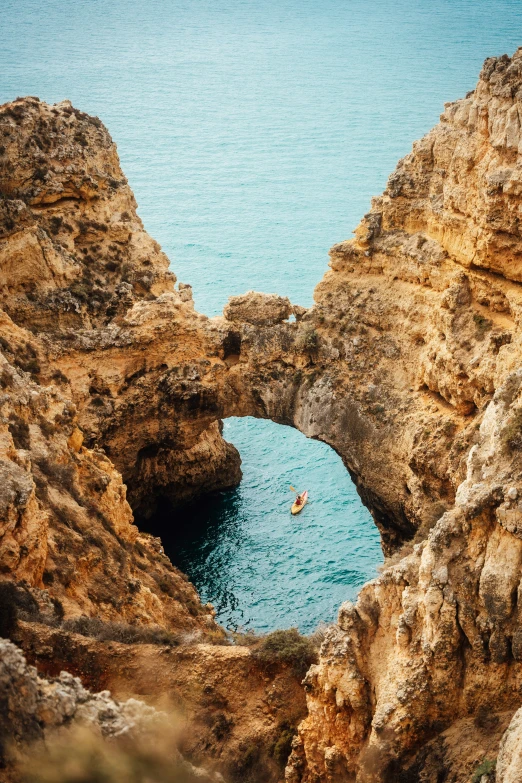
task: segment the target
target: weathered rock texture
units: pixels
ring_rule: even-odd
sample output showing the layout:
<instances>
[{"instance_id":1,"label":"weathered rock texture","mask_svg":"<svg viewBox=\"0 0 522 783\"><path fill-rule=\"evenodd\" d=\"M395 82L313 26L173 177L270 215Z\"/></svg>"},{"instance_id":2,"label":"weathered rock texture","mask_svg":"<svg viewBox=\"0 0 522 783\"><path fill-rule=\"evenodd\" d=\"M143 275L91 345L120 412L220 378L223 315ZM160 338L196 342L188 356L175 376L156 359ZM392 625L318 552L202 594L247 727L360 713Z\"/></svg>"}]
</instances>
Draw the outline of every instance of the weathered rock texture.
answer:
<instances>
[{"instance_id":1,"label":"weathered rock texture","mask_svg":"<svg viewBox=\"0 0 522 783\"><path fill-rule=\"evenodd\" d=\"M27 754L34 754L42 741L52 745L61 729L73 730L83 728L108 741L124 739L129 742L156 741L158 733L168 729L168 716L139 700L132 698L122 701L114 700L109 691L93 693L83 687L80 679L63 670L56 678L47 679L39 675L34 667L28 665L20 650L9 641L0 639L0 701L2 708L0 715L0 780L10 780L17 777L17 768ZM177 769L185 774L178 777L189 782L197 780L207 783L222 781L221 777L196 768L186 762L171 740L169 761L172 772ZM77 748L72 755L81 756L82 748ZM78 740L78 735L73 735L70 741Z\"/></svg>"},{"instance_id":2,"label":"weathered rock texture","mask_svg":"<svg viewBox=\"0 0 522 783\"><path fill-rule=\"evenodd\" d=\"M28 666L22 652L8 640L0 640L0 698L7 706L0 716L2 723L2 740L12 736L17 742L29 743L35 739L43 737L45 732L73 720L94 726L105 736L110 737L144 729L152 723L161 721L165 716L139 701L132 699L122 703L115 702L108 691L93 694L84 688L79 679L66 672L62 672L54 679L48 680L38 675L34 667Z\"/></svg>"},{"instance_id":3,"label":"weathered rock texture","mask_svg":"<svg viewBox=\"0 0 522 783\"><path fill-rule=\"evenodd\" d=\"M31 371L38 367L40 382L59 382L74 397L81 413L80 421L90 445L101 441L123 475L135 506L165 482L171 495L185 500L208 483L207 489L236 484L240 477L238 452L221 440L214 415L207 430L184 427L180 417L165 409L154 421L147 418L151 405L139 399L138 378L155 365L155 352L147 354L155 330L163 326L145 304L164 294L167 302L157 313L172 321L164 337L170 340L170 350L182 364L201 353L199 327L202 318L194 313L189 285L174 292L175 275L168 270L168 259L143 229L132 193L121 170L115 146L101 122L73 108L68 101L50 107L30 97L4 106L0 111L0 305L18 324L38 333L37 356L17 357ZM113 411L115 391L123 382L128 392L123 410ZM141 304L130 318L129 327L119 336L118 318ZM189 395L180 380L179 405L190 406ZM125 415L126 444L117 439ZM172 369L158 353L158 368ZM106 357L97 374L97 352ZM58 370L57 357L68 373ZM83 367L78 352L89 360ZM136 338L141 324L145 333ZM107 420L112 422L109 437ZM127 358L120 367L124 352Z\"/></svg>"},{"instance_id":4,"label":"weathered rock texture","mask_svg":"<svg viewBox=\"0 0 522 783\"><path fill-rule=\"evenodd\" d=\"M496 768L496 779L497 783L515 783L522 778L522 707L514 715L501 741Z\"/></svg>"},{"instance_id":5,"label":"weathered rock texture","mask_svg":"<svg viewBox=\"0 0 522 783\"><path fill-rule=\"evenodd\" d=\"M344 605L306 682L309 710L286 772L290 782L379 780L458 779L458 726L481 733L469 720L485 711L503 720L520 705L522 647L519 616L522 548L521 236L522 130L522 54L487 60L476 91L446 108L440 122L400 164L352 239L332 248L330 270L316 289L314 306L306 311L277 297L251 293L230 302L223 318L209 319L194 312L189 286L176 291L164 255L142 228L110 138L101 124L63 103L51 108L33 99L19 100L0 109L1 274L2 352L24 386L68 408L53 415L62 449L80 456L57 459L102 464L115 489L121 472L132 507L145 518L161 496L176 502L239 481L239 455L220 438L220 418L248 414L291 425L332 445L343 459L381 532L385 552L393 557L380 577L364 588L356 606ZM4 573L17 576L23 559L25 580L43 588L45 570L55 574L48 591L92 612L104 603L102 587L92 571L73 571L65 586L47 553L59 524L54 513L44 527L49 501L30 495L40 465L11 431L8 456L14 471ZM126 507L122 494L105 514L113 528ZM161 608L148 616L157 622L169 606L169 587L164 597L155 593ZM121 614L129 597L120 581L114 589ZM27 408L16 413L31 427L40 419ZM6 405L16 407L16 396L6 388ZM58 551L67 553L71 532ZM183 621L164 617L167 627ZM284 321L293 309L297 321Z\"/></svg>"},{"instance_id":6,"label":"weathered rock texture","mask_svg":"<svg viewBox=\"0 0 522 783\"><path fill-rule=\"evenodd\" d=\"M267 294L251 291L243 295L231 297L224 309L224 315L227 320L258 325L266 325L271 326L284 321L292 314L292 306L289 299L275 294Z\"/></svg>"},{"instance_id":7,"label":"weathered rock texture","mask_svg":"<svg viewBox=\"0 0 522 783\"><path fill-rule=\"evenodd\" d=\"M347 331L356 333L348 373L362 398L364 377L376 422L381 416L382 454L389 461L388 433L395 433L394 468L375 480L364 463L363 468L379 498L388 498L387 507L402 507L406 520L418 529L413 550L362 590L356 605L344 604L322 650L320 663L307 676L309 718L305 720L287 772L287 781L344 780L453 780L466 779L457 758L449 768L444 766L445 731L471 716L516 710L521 700L520 588L522 557L522 506L520 324L520 202L516 182L521 170L519 119L522 53L486 61L477 89L464 100L447 106L440 123L399 164L384 193L356 231L356 239L333 248L331 268L315 294L327 318L360 307L358 323L347 321ZM365 414L361 439L365 444L370 426ZM385 344L394 366L378 353Z\"/></svg>"},{"instance_id":8,"label":"weathered rock texture","mask_svg":"<svg viewBox=\"0 0 522 783\"><path fill-rule=\"evenodd\" d=\"M113 698L123 701L133 696L163 710L167 708L182 717L185 729L179 735L179 747L182 753L194 763L220 771L229 783L243 783L247 780L274 782L282 780L288 748L297 724L306 714L305 695L300 684L302 678L296 674L291 666L275 662L268 668L260 664L249 647L237 645L182 644L178 645L108 643L40 624L22 622L14 639L23 646L27 658L46 677L58 676L63 666L92 691L110 688Z\"/></svg>"},{"instance_id":9,"label":"weathered rock texture","mask_svg":"<svg viewBox=\"0 0 522 783\"><path fill-rule=\"evenodd\" d=\"M201 353L197 331L201 317L194 313L188 287L175 293L167 259L136 217L135 201L119 166L115 145L101 123L64 103L51 107L30 98L0 108L0 364L1 404L0 572L32 586L48 589L70 615L82 613L190 629L213 626L212 615L202 607L192 586L171 566L158 541L140 533L135 526L121 475L114 466L124 469L129 495L136 507L162 483L182 500L201 490L237 483L240 475L238 453L222 439L215 415L193 431L184 418L162 410L161 389L155 406L142 397L152 392L138 380L155 357L148 349L155 331L165 325L177 357ZM116 410L112 390L118 377L128 393ZM181 406L191 406L182 380L178 390ZM116 326L115 319L130 312L128 326Z\"/></svg>"},{"instance_id":10,"label":"weathered rock texture","mask_svg":"<svg viewBox=\"0 0 522 783\"><path fill-rule=\"evenodd\" d=\"M69 617L84 613L106 619L155 624L189 630L213 628L212 615L202 607L194 589L165 556L159 540L140 532L134 524L121 476L102 452L85 448L82 444L83 436L76 423L76 408L55 386L43 387L32 381L26 373L0 355L0 474L0 571L3 578L11 578L48 591ZM4 320L2 333L9 336L9 352L25 347L25 335Z\"/></svg>"}]
</instances>

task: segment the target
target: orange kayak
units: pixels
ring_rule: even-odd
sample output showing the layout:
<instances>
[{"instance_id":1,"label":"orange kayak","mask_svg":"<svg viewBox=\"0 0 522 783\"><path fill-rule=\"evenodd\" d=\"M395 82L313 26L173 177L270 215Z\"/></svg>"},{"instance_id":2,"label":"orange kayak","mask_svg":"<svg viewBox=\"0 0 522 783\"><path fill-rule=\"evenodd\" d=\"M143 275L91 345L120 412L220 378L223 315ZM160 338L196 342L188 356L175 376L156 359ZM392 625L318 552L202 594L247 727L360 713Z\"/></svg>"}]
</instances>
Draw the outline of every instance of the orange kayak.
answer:
<instances>
[{"instance_id":1,"label":"orange kayak","mask_svg":"<svg viewBox=\"0 0 522 783\"><path fill-rule=\"evenodd\" d=\"M308 491L304 491L306 492L301 493L300 498L301 501L298 505L295 501L291 508L291 513L294 515L298 514L303 508L306 505L308 497Z\"/></svg>"}]
</instances>

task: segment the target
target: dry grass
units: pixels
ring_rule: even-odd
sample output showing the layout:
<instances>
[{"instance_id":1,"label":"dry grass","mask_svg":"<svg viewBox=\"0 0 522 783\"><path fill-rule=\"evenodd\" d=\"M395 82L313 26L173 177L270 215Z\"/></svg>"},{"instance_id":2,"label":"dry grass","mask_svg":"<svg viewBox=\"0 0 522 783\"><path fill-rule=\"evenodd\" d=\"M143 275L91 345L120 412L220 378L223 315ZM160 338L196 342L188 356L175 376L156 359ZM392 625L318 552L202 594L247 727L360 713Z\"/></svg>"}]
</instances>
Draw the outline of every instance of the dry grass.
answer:
<instances>
[{"instance_id":1,"label":"dry grass","mask_svg":"<svg viewBox=\"0 0 522 783\"><path fill-rule=\"evenodd\" d=\"M210 783L211 777L199 777L183 761L176 749L176 737L174 732L163 726L151 736L124 738L105 740L98 734L87 729L72 729L56 735L46 742L46 746L41 745L34 748L22 766L22 780L26 783L197 783Z\"/></svg>"},{"instance_id":2,"label":"dry grass","mask_svg":"<svg viewBox=\"0 0 522 783\"><path fill-rule=\"evenodd\" d=\"M178 635L169 632L158 626L135 626L120 622L105 622L97 618L82 617L66 620L62 624L63 631L76 633L102 641L112 641L127 644L149 644L175 646L180 645L180 639Z\"/></svg>"}]
</instances>

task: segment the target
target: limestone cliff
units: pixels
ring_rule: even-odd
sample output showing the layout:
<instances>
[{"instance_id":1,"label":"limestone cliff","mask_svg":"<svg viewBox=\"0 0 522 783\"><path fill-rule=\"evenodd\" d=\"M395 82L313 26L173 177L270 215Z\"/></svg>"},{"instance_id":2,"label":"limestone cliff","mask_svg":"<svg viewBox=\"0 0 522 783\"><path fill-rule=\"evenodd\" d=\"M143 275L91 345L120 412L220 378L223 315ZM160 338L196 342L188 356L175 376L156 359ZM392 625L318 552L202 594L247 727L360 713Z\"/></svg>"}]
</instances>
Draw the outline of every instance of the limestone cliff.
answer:
<instances>
[{"instance_id":1,"label":"limestone cliff","mask_svg":"<svg viewBox=\"0 0 522 783\"><path fill-rule=\"evenodd\" d=\"M76 407L54 386L40 386L18 367L0 355L0 473L0 574L47 591L67 616L95 615L105 619L154 624L188 630L214 628L212 614L201 606L195 590L163 554L161 542L139 531L135 525L121 477L103 452L82 446L83 435L76 423ZM2 323L2 346L7 356L26 347L26 334L5 317Z\"/></svg>"},{"instance_id":2,"label":"limestone cliff","mask_svg":"<svg viewBox=\"0 0 522 783\"><path fill-rule=\"evenodd\" d=\"M184 365L202 358L200 316L194 312L189 285L174 291L175 275L168 270L168 259L143 229L134 198L120 167L115 145L100 121L73 108L68 101L50 107L34 98L26 98L0 107L0 305L19 327L27 329L30 348L18 348L14 361L42 384L57 383L76 404L86 446L101 445L123 475L133 507L147 515L158 487L173 499L188 499L199 491L237 484L240 474L238 453L221 439L215 414L199 427L185 426L182 410L173 410L174 404L190 413L195 406L189 387L193 378ZM150 389L143 389L139 378L154 370L169 388L155 401L142 398ZM176 367L164 360L165 342ZM164 409L164 394L178 396ZM176 384L173 373L182 366L181 375ZM115 400L124 391L125 402Z\"/></svg>"},{"instance_id":3,"label":"limestone cliff","mask_svg":"<svg viewBox=\"0 0 522 783\"><path fill-rule=\"evenodd\" d=\"M306 680L309 714L295 745L287 775L288 781L337 780L468 780L484 751L487 736L479 716L490 716L489 728L502 725L502 713L516 710L521 700L520 590L522 505L520 326L520 200L516 182L521 172L519 115L522 80L522 54L520 50L511 58L487 59L477 89L461 101L447 106L440 122L397 167L382 198L376 199L352 240L332 248L331 270L316 290L317 305L328 317L348 313L346 333L353 331L352 357L347 371L361 403L381 430L382 445L376 461L391 459L388 437L393 433L395 474L369 475L376 493L400 504L407 519L418 529L413 548L362 590L356 605L344 604L323 648L319 665L311 669ZM470 718L477 719L466 731L474 737L476 757L450 752L450 732ZM392 360L387 362L375 348L385 344ZM334 324L327 327L333 343Z\"/></svg>"},{"instance_id":4,"label":"limestone cliff","mask_svg":"<svg viewBox=\"0 0 522 783\"><path fill-rule=\"evenodd\" d=\"M231 300L222 318L209 319L194 312L189 286L175 287L164 256L143 229L109 135L100 123L65 104L49 107L34 99L21 99L0 109L0 260L4 410L5 469L10 481L1 528L2 571L62 600L68 614L83 612L177 628L210 628L213 620L151 542L134 528L119 474L124 478L131 507L144 518L161 495L175 502L239 481L239 455L220 436L220 419L234 415L252 415L291 425L332 445L343 459L380 530L388 560L381 576L362 589L357 605L345 604L305 682L308 709L286 771L288 783L327 781L467 781L483 755L495 755L502 733L521 702L522 646L519 611L522 558L522 400L520 183L522 179L522 50L512 57L487 59L476 91L446 108L440 122L399 165L351 240L332 247L330 269L316 289L314 306L306 311L279 297L251 293ZM86 534L107 534L108 567L103 578ZM501 767L512 778L517 746L505 739ZM114 578L113 604L104 596L106 578ZM140 562L144 573L136 599L132 596ZM62 580L72 558L83 564Z\"/></svg>"}]
</instances>

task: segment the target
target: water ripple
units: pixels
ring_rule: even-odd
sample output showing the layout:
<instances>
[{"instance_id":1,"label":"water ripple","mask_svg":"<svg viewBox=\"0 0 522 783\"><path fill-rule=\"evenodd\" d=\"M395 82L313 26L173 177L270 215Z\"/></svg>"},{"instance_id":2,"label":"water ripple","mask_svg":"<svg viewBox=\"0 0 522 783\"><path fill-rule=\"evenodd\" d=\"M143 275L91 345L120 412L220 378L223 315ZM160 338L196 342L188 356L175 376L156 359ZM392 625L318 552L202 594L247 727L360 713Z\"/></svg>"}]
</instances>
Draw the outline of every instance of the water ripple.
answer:
<instances>
[{"instance_id":1,"label":"water ripple","mask_svg":"<svg viewBox=\"0 0 522 783\"><path fill-rule=\"evenodd\" d=\"M311 631L321 622L331 622L341 601L355 598L359 587L376 574L376 566L382 559L378 534L368 511L362 506L350 477L337 454L325 444L307 439L298 431L269 422L246 418L226 420L223 435L239 449L243 460L243 480L239 488L154 521L156 532L161 532L167 552L176 564L187 573L198 588L203 599L214 604L221 622L231 628L241 627L264 631L296 625L303 631ZM289 488L290 484L310 491L310 502L298 517L292 517L289 511L293 496Z\"/></svg>"}]
</instances>

